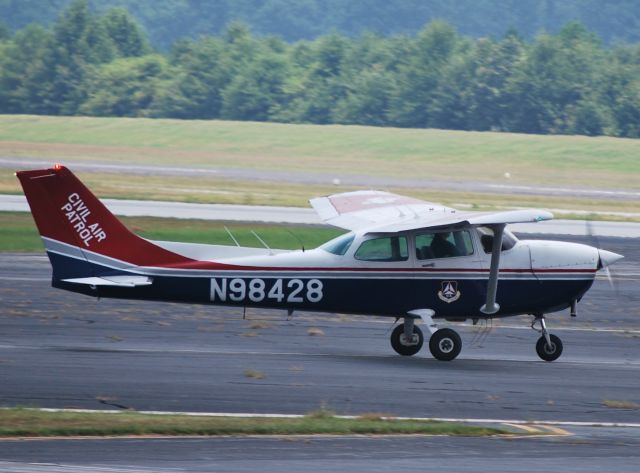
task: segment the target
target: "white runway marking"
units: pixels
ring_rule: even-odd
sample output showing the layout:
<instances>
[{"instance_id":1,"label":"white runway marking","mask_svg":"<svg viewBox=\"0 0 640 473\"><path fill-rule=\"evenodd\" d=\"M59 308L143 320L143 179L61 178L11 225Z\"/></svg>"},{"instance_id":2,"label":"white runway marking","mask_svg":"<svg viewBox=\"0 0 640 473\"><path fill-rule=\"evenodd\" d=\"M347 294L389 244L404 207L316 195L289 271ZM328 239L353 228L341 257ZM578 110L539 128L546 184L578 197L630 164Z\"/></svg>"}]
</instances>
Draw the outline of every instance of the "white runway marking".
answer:
<instances>
[{"instance_id":1,"label":"white runway marking","mask_svg":"<svg viewBox=\"0 0 640 473\"><path fill-rule=\"evenodd\" d=\"M0 461L0 471L4 473L168 473L181 471L185 470L169 469L163 468L161 471L156 468L124 467L114 467L64 464L40 463L24 463Z\"/></svg>"}]
</instances>

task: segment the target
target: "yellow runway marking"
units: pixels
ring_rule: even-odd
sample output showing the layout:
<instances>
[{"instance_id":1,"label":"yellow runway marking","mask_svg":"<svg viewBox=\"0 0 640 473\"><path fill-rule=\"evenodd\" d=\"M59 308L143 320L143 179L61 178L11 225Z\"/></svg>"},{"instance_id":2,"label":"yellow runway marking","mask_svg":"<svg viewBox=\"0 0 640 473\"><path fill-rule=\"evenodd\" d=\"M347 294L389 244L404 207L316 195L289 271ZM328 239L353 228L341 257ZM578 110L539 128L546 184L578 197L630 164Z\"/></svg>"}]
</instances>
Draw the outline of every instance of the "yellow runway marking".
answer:
<instances>
[{"instance_id":1,"label":"yellow runway marking","mask_svg":"<svg viewBox=\"0 0 640 473\"><path fill-rule=\"evenodd\" d=\"M569 436L574 434L566 430L553 426L545 424L538 424L510 423L503 423L503 425L523 430L528 433L536 435L549 435L549 433L558 436Z\"/></svg>"},{"instance_id":2,"label":"yellow runway marking","mask_svg":"<svg viewBox=\"0 0 640 473\"><path fill-rule=\"evenodd\" d=\"M518 424L506 423L502 425L504 425L518 429L524 430L526 432L534 434L538 434L543 433L541 430L535 427L529 425L523 424Z\"/></svg>"},{"instance_id":3,"label":"yellow runway marking","mask_svg":"<svg viewBox=\"0 0 640 473\"><path fill-rule=\"evenodd\" d=\"M573 435L573 433L561 428L554 426L545 424L543 425L537 425L542 428L557 435L564 436L568 436Z\"/></svg>"}]
</instances>

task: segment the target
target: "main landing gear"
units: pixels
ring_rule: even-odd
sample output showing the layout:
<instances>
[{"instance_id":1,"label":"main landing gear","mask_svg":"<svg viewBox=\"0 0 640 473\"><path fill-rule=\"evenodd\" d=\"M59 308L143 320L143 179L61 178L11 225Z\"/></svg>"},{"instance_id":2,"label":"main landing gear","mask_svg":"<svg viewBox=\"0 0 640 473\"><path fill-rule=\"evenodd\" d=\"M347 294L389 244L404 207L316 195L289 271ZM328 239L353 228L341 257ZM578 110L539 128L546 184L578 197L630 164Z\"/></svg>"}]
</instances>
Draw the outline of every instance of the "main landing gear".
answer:
<instances>
[{"instance_id":1,"label":"main landing gear","mask_svg":"<svg viewBox=\"0 0 640 473\"><path fill-rule=\"evenodd\" d=\"M424 336L422 330L414 324L416 319L423 318L430 333L429 345L430 353L439 361L450 361L454 359L460 354L462 346L462 340L457 332L448 328L438 329L432 319L433 311L429 310L421 310L405 315L403 324L396 327L391 334L391 345L398 354L405 356L412 356L419 352L424 343ZM536 314L530 327L542 334L536 344L536 352L541 359L548 362L558 359L562 355L563 347L561 339L557 336L548 332L543 314Z\"/></svg>"},{"instance_id":2,"label":"main landing gear","mask_svg":"<svg viewBox=\"0 0 640 473\"><path fill-rule=\"evenodd\" d=\"M430 314L422 314L420 315L409 315L404 318L404 323L396 327L391 334L391 344L394 350L399 354L405 356L412 356L419 352L423 345L424 341L424 336L421 329L415 325L415 319L422 317L427 323L426 325L431 335L429 342L429 348L434 358L443 361L450 361L456 358L460 353L462 346L462 341L458 333L449 328L437 329L437 325L433 321Z\"/></svg>"},{"instance_id":3,"label":"main landing gear","mask_svg":"<svg viewBox=\"0 0 640 473\"><path fill-rule=\"evenodd\" d=\"M561 339L555 335L549 333L546 327L544 315L536 315L530 327L543 335L538 340L536 344L536 350L539 357L543 360L549 362L556 360L562 354L563 346ZM540 330L535 327L536 323L540 325Z\"/></svg>"}]
</instances>

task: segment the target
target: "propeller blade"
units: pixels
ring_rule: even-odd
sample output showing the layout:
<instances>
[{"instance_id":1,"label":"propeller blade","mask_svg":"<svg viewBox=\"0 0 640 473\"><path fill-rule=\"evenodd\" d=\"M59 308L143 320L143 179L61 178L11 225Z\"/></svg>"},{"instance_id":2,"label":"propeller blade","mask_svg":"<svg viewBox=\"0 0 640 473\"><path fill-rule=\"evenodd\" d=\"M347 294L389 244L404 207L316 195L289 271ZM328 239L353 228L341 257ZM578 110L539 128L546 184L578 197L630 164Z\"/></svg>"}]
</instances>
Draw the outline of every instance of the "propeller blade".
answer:
<instances>
[{"instance_id":1,"label":"propeller blade","mask_svg":"<svg viewBox=\"0 0 640 473\"><path fill-rule=\"evenodd\" d=\"M613 252L601 249L599 238L594 230L594 226L590 220L585 221L587 234L594 244L594 245L598 250L599 256L598 269L603 271L607 279L612 290L618 293L618 288L613 274L609 267L611 265L623 258L623 256Z\"/></svg>"}]
</instances>

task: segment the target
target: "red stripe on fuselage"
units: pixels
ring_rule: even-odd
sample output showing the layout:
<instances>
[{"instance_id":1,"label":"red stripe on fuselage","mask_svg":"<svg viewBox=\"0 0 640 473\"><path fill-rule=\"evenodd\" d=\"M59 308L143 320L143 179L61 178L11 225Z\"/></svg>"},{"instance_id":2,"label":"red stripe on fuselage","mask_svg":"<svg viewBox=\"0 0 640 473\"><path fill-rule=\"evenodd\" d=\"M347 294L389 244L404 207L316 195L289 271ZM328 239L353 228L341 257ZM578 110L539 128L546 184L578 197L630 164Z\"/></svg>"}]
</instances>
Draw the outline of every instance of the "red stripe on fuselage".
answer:
<instances>
[{"instance_id":1,"label":"red stripe on fuselage","mask_svg":"<svg viewBox=\"0 0 640 473\"><path fill-rule=\"evenodd\" d=\"M230 270L283 272L281 271L302 272L322 271L331 272L405 272L428 273L453 273L457 272L466 273L489 273L489 269L457 268L399 268L377 267L373 268L351 267L271 267L249 266L234 265L204 261L192 261L194 262L166 265L153 265L152 267L172 269L197 270ZM500 269L500 273L556 273L560 274L573 273L595 273L597 269L556 269L552 268L540 269L518 269L511 268L507 269Z\"/></svg>"}]
</instances>

